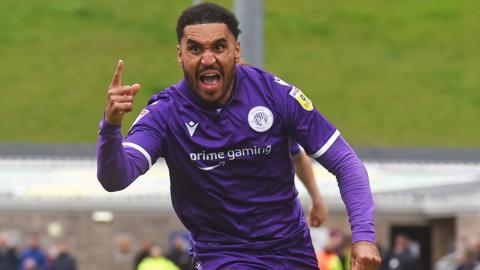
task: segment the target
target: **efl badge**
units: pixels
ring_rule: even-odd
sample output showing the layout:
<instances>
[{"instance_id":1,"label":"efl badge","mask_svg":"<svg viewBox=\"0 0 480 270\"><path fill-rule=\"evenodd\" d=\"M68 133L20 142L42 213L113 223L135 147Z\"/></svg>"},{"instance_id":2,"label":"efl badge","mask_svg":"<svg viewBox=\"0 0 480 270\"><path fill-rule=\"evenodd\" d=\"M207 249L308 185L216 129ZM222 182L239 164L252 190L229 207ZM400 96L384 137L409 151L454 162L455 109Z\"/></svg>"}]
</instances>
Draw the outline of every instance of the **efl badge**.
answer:
<instances>
[{"instance_id":1,"label":"efl badge","mask_svg":"<svg viewBox=\"0 0 480 270\"><path fill-rule=\"evenodd\" d=\"M257 106L249 110L248 117L248 122L251 128L256 131L259 132L264 132L270 129L273 124L273 115L271 111L271 110L266 107L262 106Z\"/></svg>"},{"instance_id":2,"label":"efl badge","mask_svg":"<svg viewBox=\"0 0 480 270\"><path fill-rule=\"evenodd\" d=\"M310 99L305 96L300 89L299 89L294 86L292 86L292 88L290 92L289 91L289 95L296 99L304 109L308 111L312 111L313 109L313 105Z\"/></svg>"}]
</instances>

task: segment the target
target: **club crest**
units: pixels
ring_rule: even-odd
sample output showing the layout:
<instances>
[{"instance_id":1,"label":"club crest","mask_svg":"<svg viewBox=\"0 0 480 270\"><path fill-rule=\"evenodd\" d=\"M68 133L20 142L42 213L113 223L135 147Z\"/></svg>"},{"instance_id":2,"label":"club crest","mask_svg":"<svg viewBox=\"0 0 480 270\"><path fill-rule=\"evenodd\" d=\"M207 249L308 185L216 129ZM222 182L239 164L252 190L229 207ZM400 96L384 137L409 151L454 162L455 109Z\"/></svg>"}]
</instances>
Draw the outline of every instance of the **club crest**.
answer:
<instances>
[{"instance_id":1,"label":"club crest","mask_svg":"<svg viewBox=\"0 0 480 270\"><path fill-rule=\"evenodd\" d=\"M256 131L259 132L264 132L270 129L273 124L273 114L269 108L262 106L257 106L249 110L248 117L248 122L251 128Z\"/></svg>"}]
</instances>

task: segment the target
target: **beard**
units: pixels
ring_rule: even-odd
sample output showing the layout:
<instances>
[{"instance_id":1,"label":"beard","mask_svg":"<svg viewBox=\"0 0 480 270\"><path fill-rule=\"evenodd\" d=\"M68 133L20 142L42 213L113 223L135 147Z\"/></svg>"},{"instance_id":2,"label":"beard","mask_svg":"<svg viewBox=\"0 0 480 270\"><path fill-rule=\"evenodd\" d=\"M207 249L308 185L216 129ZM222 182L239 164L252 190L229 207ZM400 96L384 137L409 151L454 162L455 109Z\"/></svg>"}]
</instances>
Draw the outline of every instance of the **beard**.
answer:
<instances>
[{"instance_id":1,"label":"beard","mask_svg":"<svg viewBox=\"0 0 480 270\"><path fill-rule=\"evenodd\" d=\"M233 61L233 64L230 70L225 73L223 68L216 64L212 66L199 65L197 69L194 74L189 73L185 68L182 62L182 68L183 72L188 84L201 99L200 90L198 86L198 79L199 81L198 74L206 70L216 70L221 73L222 81L222 85L220 91L220 96L212 101L208 101L206 102L220 104L227 102L223 100L233 89L233 85L235 80L236 72L236 68L235 61Z\"/></svg>"}]
</instances>

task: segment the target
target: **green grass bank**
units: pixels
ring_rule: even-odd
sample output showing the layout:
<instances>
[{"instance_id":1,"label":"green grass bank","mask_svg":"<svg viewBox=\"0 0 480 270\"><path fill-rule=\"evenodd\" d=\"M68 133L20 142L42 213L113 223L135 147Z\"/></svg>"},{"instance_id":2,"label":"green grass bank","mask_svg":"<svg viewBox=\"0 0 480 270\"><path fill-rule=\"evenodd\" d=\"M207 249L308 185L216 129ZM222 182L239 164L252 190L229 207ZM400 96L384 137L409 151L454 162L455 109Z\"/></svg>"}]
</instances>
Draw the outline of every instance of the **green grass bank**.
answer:
<instances>
[{"instance_id":1,"label":"green grass bank","mask_svg":"<svg viewBox=\"0 0 480 270\"><path fill-rule=\"evenodd\" d=\"M299 1L277 0L265 0L265 61L267 69L303 90L314 102L317 108L333 122L354 146L480 147L480 28L480 1L418 0L393 1L373 0L360 1L310 0ZM2 0L0 28L0 113L1 117L0 142L32 142L95 143L97 135L97 128L105 103L106 92L118 58L125 59L124 83L140 82L142 88L136 99L136 108L125 119L126 131L151 94L179 80L182 74L176 59L175 25L177 16L192 1L156 0L129 1L123 0L68 0L21 1ZM231 1L213 1L225 4L231 8Z\"/></svg>"}]
</instances>

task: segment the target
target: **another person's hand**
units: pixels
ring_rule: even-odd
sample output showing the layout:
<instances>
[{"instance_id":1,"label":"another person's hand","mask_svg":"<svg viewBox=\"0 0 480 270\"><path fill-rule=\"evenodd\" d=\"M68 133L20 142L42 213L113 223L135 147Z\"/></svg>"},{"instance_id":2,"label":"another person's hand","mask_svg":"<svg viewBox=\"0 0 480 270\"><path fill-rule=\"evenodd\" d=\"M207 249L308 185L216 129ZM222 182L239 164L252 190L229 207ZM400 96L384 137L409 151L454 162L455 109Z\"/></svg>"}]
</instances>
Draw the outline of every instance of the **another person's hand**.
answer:
<instances>
[{"instance_id":1,"label":"another person's hand","mask_svg":"<svg viewBox=\"0 0 480 270\"><path fill-rule=\"evenodd\" d=\"M108 124L115 125L120 125L123 119L124 115L128 112L132 111L133 107L133 98L136 93L140 90L140 86L138 83L131 85L121 85L121 78L124 66L124 62L121 60L119 60L117 66L113 79L108 90L107 101L105 112L105 119Z\"/></svg>"},{"instance_id":2,"label":"another person's hand","mask_svg":"<svg viewBox=\"0 0 480 270\"><path fill-rule=\"evenodd\" d=\"M350 270L378 270L381 264L381 260L377 246L373 243L366 241L358 241L352 245L352 251L350 263L351 265Z\"/></svg>"},{"instance_id":3,"label":"another person's hand","mask_svg":"<svg viewBox=\"0 0 480 270\"><path fill-rule=\"evenodd\" d=\"M310 226L314 227L318 227L322 225L325 221L327 217L328 213L328 209L326 203L325 203L322 198L319 202L315 203L313 203L312 207L309 212L308 221Z\"/></svg>"}]
</instances>

